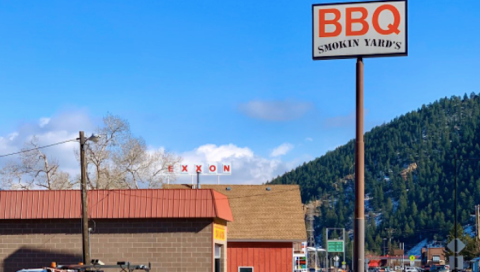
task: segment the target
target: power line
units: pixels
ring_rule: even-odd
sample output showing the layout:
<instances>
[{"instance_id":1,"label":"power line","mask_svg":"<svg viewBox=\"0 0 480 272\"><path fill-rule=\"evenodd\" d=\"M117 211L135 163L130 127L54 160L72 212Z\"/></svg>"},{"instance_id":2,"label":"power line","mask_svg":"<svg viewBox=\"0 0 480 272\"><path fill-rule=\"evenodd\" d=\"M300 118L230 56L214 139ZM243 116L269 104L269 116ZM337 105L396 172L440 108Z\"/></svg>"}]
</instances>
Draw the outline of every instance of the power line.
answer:
<instances>
[{"instance_id":1,"label":"power line","mask_svg":"<svg viewBox=\"0 0 480 272\"><path fill-rule=\"evenodd\" d=\"M29 152L35 150L46 148L62 144L69 142L78 141L75 139L70 139L72 140L68 140L47 145L34 148L26 150L24 150L17 152L8 154L0 155L0 158L6 157L23 153Z\"/></svg>"}]
</instances>

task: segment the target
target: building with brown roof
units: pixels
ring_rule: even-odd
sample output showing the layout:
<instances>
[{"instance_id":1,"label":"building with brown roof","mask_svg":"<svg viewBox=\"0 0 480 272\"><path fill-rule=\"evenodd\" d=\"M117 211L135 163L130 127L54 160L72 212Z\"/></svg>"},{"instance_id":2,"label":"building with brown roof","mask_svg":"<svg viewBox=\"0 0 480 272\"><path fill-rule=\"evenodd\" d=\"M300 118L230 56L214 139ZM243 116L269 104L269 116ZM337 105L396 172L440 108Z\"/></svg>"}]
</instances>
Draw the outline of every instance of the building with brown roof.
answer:
<instances>
[{"instance_id":1,"label":"building with brown roof","mask_svg":"<svg viewBox=\"0 0 480 272\"><path fill-rule=\"evenodd\" d=\"M306 233L303 206L298 185L207 185L202 184L201 189L212 189L226 196L229 201L234 221L228 223L227 256L227 272L237 272L241 268L253 268L248 271L263 272L291 272L293 268L293 243L306 241ZM192 185L166 185L165 188L180 188L191 189Z\"/></svg>"},{"instance_id":2,"label":"building with brown roof","mask_svg":"<svg viewBox=\"0 0 480 272\"><path fill-rule=\"evenodd\" d=\"M445 252L445 248L443 247L426 247L421 249L421 255L422 265L444 265L446 261Z\"/></svg>"}]
</instances>

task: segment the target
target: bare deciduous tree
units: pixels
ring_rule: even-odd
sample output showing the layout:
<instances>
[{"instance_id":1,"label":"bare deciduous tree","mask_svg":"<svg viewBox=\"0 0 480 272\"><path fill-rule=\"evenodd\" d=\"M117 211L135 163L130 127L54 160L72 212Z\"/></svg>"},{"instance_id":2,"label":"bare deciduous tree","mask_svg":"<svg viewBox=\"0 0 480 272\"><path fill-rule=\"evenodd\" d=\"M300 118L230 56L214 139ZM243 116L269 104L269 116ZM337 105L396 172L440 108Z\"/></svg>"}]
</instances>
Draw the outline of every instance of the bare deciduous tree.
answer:
<instances>
[{"instance_id":1,"label":"bare deciduous tree","mask_svg":"<svg viewBox=\"0 0 480 272\"><path fill-rule=\"evenodd\" d=\"M30 189L41 188L50 190L59 189L68 189L72 188L73 184L68 173L60 171L58 161L54 159L49 160L46 154L43 153L38 147L38 138L34 136L29 143L26 143L20 155L20 160L15 162L13 160L0 170L0 176L2 183L2 188L9 189Z\"/></svg>"},{"instance_id":2,"label":"bare deciduous tree","mask_svg":"<svg viewBox=\"0 0 480 272\"><path fill-rule=\"evenodd\" d=\"M135 137L131 134L129 125L127 121L119 117L109 114L103 119L104 125L98 132L101 137L97 143L88 143L86 153L88 169L88 183L90 188L97 189L130 188L153 188L160 187L163 182L168 165L177 165L182 159L174 154L161 150L149 151L143 139L139 137Z\"/></svg>"}]
</instances>

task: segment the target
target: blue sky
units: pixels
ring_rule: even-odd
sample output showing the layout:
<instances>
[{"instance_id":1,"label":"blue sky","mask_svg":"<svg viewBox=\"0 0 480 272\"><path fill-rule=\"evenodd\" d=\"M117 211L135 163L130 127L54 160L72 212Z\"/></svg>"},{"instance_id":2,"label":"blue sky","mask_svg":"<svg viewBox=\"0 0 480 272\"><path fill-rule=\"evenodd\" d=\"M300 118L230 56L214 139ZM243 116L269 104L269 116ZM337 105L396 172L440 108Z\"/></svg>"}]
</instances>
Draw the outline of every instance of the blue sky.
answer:
<instances>
[{"instance_id":1,"label":"blue sky","mask_svg":"<svg viewBox=\"0 0 480 272\"><path fill-rule=\"evenodd\" d=\"M0 88L2 95L0 114L0 154L18 149L20 141L7 140L15 133L27 138L27 134L58 134L43 141L58 140L80 130L92 130L108 111L129 120L133 133L143 137L151 147L160 147L187 156L202 146L213 152L222 147L230 152L226 157L249 151L266 164L256 164L260 167L284 165L256 179L266 179L342 145L354 137L355 85L355 60L312 61L311 56L311 4L328 1L244 1L0 1ZM441 98L479 91L480 39L478 33L480 3L476 1L419 1L409 0L409 57L365 59L365 126L366 130ZM55 129L39 126L40 118L56 120ZM67 134L60 134L63 125Z\"/></svg>"}]
</instances>

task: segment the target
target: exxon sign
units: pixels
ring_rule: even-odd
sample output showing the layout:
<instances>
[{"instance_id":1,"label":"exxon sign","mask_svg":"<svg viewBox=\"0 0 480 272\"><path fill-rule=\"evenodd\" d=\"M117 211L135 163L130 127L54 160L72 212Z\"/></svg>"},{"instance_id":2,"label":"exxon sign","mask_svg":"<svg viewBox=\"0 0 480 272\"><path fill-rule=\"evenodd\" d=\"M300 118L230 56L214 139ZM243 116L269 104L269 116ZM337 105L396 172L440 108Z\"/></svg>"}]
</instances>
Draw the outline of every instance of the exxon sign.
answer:
<instances>
[{"instance_id":1,"label":"exxon sign","mask_svg":"<svg viewBox=\"0 0 480 272\"><path fill-rule=\"evenodd\" d=\"M177 174L192 175L196 175L197 173L211 175L231 175L232 169L231 163L211 164L204 164L198 163L196 164L180 164L175 166L171 165L168 165L167 172L169 174Z\"/></svg>"},{"instance_id":2,"label":"exxon sign","mask_svg":"<svg viewBox=\"0 0 480 272\"><path fill-rule=\"evenodd\" d=\"M323 4L316 4L312 5L313 33L313 60L346 58L369 57L400 56L406 56L408 53L407 34L407 0L401 0L399 1L384 1L366 2Z\"/></svg>"}]
</instances>

